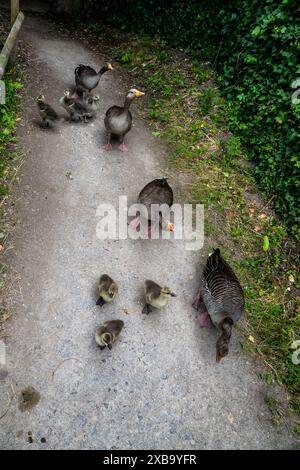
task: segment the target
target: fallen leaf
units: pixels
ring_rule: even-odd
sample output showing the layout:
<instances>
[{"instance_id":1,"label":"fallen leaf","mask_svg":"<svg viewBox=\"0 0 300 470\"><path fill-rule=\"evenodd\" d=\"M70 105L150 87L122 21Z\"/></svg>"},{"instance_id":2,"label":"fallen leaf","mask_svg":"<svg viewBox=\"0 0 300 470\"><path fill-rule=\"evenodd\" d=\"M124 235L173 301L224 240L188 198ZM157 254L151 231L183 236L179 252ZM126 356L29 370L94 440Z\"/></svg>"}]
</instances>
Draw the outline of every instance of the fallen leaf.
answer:
<instances>
[{"instance_id":1,"label":"fallen leaf","mask_svg":"<svg viewBox=\"0 0 300 470\"><path fill-rule=\"evenodd\" d=\"M233 425L233 423L235 420L234 416L230 413L229 412L228 419L231 425L232 423Z\"/></svg>"},{"instance_id":2,"label":"fallen leaf","mask_svg":"<svg viewBox=\"0 0 300 470\"><path fill-rule=\"evenodd\" d=\"M288 282L294 283L295 281L295 280L293 275L289 275L288 279L290 281Z\"/></svg>"},{"instance_id":3,"label":"fallen leaf","mask_svg":"<svg viewBox=\"0 0 300 470\"><path fill-rule=\"evenodd\" d=\"M0 252L4 249L3 245L0 244Z\"/></svg>"},{"instance_id":4,"label":"fallen leaf","mask_svg":"<svg viewBox=\"0 0 300 470\"><path fill-rule=\"evenodd\" d=\"M124 314L129 315L129 311L125 308L123 308L123 310Z\"/></svg>"},{"instance_id":5,"label":"fallen leaf","mask_svg":"<svg viewBox=\"0 0 300 470\"><path fill-rule=\"evenodd\" d=\"M251 334L248 338L249 341L253 343L254 343L254 338Z\"/></svg>"},{"instance_id":6,"label":"fallen leaf","mask_svg":"<svg viewBox=\"0 0 300 470\"><path fill-rule=\"evenodd\" d=\"M260 219L264 219L268 216L267 215L263 213L259 215L258 218Z\"/></svg>"}]
</instances>

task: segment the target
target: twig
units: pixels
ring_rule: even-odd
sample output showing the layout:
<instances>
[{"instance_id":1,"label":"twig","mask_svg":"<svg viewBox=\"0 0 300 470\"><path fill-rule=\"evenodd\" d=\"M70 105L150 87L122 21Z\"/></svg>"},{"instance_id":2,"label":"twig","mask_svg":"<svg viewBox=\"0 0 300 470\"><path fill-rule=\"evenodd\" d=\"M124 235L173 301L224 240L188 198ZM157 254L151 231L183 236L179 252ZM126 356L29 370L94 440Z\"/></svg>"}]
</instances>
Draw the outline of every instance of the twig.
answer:
<instances>
[{"instance_id":1,"label":"twig","mask_svg":"<svg viewBox=\"0 0 300 470\"><path fill-rule=\"evenodd\" d=\"M9 400L9 401L6 411L0 416L0 420L5 417L9 410L10 410L11 404L15 396L15 394L12 386L11 384L12 391L13 393Z\"/></svg>"},{"instance_id":2,"label":"twig","mask_svg":"<svg viewBox=\"0 0 300 470\"><path fill-rule=\"evenodd\" d=\"M261 213L264 209L268 207L268 206L274 198L275 196L274 194L270 199L265 205L266 206L262 206L264 207L257 213Z\"/></svg>"},{"instance_id":3,"label":"twig","mask_svg":"<svg viewBox=\"0 0 300 470\"><path fill-rule=\"evenodd\" d=\"M64 360L59 364L58 365L54 370L52 373L52 378L53 378L56 372L61 365L65 362L70 360L74 360L82 363L83 365L83 361L82 361L79 359L75 357L70 357L72 358L68 358Z\"/></svg>"}]
</instances>

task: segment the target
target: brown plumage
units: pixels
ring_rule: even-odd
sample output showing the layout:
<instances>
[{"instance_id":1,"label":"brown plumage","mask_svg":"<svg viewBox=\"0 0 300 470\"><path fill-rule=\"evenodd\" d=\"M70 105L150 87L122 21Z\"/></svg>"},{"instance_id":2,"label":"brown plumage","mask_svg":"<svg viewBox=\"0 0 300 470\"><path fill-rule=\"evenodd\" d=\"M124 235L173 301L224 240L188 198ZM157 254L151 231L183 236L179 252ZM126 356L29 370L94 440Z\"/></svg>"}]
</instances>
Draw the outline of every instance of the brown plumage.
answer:
<instances>
[{"instance_id":1,"label":"brown plumage","mask_svg":"<svg viewBox=\"0 0 300 470\"><path fill-rule=\"evenodd\" d=\"M216 249L208 258L202 274L200 278L200 287L193 304L195 308L201 309L200 320L203 326L209 326L210 321L221 331L221 335L218 340L216 346L216 359L218 363L222 358L228 354L230 340L233 326L240 318L244 309L244 297L243 290L237 277L233 270L220 254L220 250Z\"/></svg>"},{"instance_id":2,"label":"brown plumage","mask_svg":"<svg viewBox=\"0 0 300 470\"><path fill-rule=\"evenodd\" d=\"M42 94L38 96L36 100L39 113L41 118L42 118L42 122L43 126L48 127L50 121L53 122L59 120L59 117L55 110L47 103L46 103L44 95L43 96Z\"/></svg>"},{"instance_id":3,"label":"brown plumage","mask_svg":"<svg viewBox=\"0 0 300 470\"><path fill-rule=\"evenodd\" d=\"M96 88L99 82L102 75L109 70L113 70L113 66L109 63L104 66L97 72L91 67L81 64L77 66L74 72L75 74L75 81L77 89L81 91L86 91L87 89L90 93L92 89Z\"/></svg>"},{"instance_id":4,"label":"brown plumage","mask_svg":"<svg viewBox=\"0 0 300 470\"><path fill-rule=\"evenodd\" d=\"M138 228L142 219L148 218L148 235L152 236L154 230L158 223L165 230L174 231L174 226L169 220L161 211L157 214L155 214L156 218L151 218L151 205L166 205L170 207L173 205L173 191L166 178L159 179L156 179L150 182L143 188L139 194L137 202L145 207L145 209L141 215L131 220L130 225L135 228Z\"/></svg>"}]
</instances>

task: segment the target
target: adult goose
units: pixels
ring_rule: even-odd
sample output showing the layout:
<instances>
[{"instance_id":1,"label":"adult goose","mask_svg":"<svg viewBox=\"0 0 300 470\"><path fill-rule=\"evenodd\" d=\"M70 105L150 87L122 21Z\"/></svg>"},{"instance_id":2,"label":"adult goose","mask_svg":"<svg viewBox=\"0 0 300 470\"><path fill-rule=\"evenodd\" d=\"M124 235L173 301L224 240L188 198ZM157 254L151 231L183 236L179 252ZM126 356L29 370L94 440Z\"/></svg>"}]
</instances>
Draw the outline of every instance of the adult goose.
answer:
<instances>
[{"instance_id":1,"label":"adult goose","mask_svg":"<svg viewBox=\"0 0 300 470\"><path fill-rule=\"evenodd\" d=\"M108 150L112 150L111 140L111 136L115 135L119 137L121 141L119 147L122 152L129 151L124 142L125 135L129 132L132 126L132 115L129 109L132 102L135 97L140 97L145 95L145 93L133 88L126 94L125 102L123 107L117 106L113 106L108 109L105 116L104 122L108 136L108 140L107 144L102 147Z\"/></svg>"},{"instance_id":2,"label":"adult goose","mask_svg":"<svg viewBox=\"0 0 300 470\"><path fill-rule=\"evenodd\" d=\"M218 362L228 354L233 325L241 318L244 308L244 297L243 290L236 275L230 266L222 257L219 249L216 249L208 258L200 279L200 287L195 298L193 305L197 310L200 310L200 326L211 326L211 322L222 332L216 343L216 361Z\"/></svg>"},{"instance_id":3,"label":"adult goose","mask_svg":"<svg viewBox=\"0 0 300 470\"><path fill-rule=\"evenodd\" d=\"M159 226L163 229L171 232L174 231L174 226L169 219L169 214L165 214L160 210L153 210L152 205L157 209L163 205L167 208L167 206L171 207L173 203L173 191L166 178L162 178L160 179L156 179L148 183L141 191L138 196L138 203L142 205L140 215L136 217L129 222L129 225L136 229L140 227L141 222L148 226L148 236L152 237L155 228Z\"/></svg>"},{"instance_id":4,"label":"adult goose","mask_svg":"<svg viewBox=\"0 0 300 470\"><path fill-rule=\"evenodd\" d=\"M81 64L75 68L75 81L77 90L82 91L88 90L90 93L92 89L96 88L102 75L106 72L114 69L110 63L106 63L97 73L91 66L86 66Z\"/></svg>"}]
</instances>

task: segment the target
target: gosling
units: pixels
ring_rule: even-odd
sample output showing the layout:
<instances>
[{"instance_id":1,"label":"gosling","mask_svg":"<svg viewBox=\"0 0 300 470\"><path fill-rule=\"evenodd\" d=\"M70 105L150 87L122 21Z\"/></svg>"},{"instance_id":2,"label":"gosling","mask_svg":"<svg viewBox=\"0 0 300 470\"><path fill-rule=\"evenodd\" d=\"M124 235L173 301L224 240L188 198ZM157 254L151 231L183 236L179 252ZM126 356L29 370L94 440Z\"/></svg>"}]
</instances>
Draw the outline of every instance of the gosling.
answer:
<instances>
[{"instance_id":1,"label":"gosling","mask_svg":"<svg viewBox=\"0 0 300 470\"><path fill-rule=\"evenodd\" d=\"M89 96L87 100L79 98L77 95L71 95L70 91L66 90L64 93L63 97L61 97L59 101L62 107L66 110L69 115L69 121L77 121L75 122L82 121L87 122L87 119L93 117L96 111L96 104L93 103L95 97L95 103L100 98L96 96L93 98Z\"/></svg>"},{"instance_id":2,"label":"gosling","mask_svg":"<svg viewBox=\"0 0 300 470\"><path fill-rule=\"evenodd\" d=\"M47 127L49 127L50 122L58 121L59 117L55 110L45 101L45 96L41 93L37 98L36 100L39 113L40 116L42 120L42 126L46 128Z\"/></svg>"},{"instance_id":3,"label":"gosling","mask_svg":"<svg viewBox=\"0 0 300 470\"><path fill-rule=\"evenodd\" d=\"M111 321L106 321L101 325L97 329L95 333L95 340L101 350L105 349L107 346L110 350L113 344L119 336L123 328L124 324L123 320L109 320Z\"/></svg>"},{"instance_id":4,"label":"gosling","mask_svg":"<svg viewBox=\"0 0 300 470\"><path fill-rule=\"evenodd\" d=\"M118 287L115 281L110 277L106 274L102 274L100 278L98 283L98 287L99 297L96 303L96 305L102 306L106 303L108 303L112 302L115 298L118 292Z\"/></svg>"},{"instance_id":5,"label":"gosling","mask_svg":"<svg viewBox=\"0 0 300 470\"><path fill-rule=\"evenodd\" d=\"M145 305L141 313L148 315L152 311L151 306L157 309L161 309L167 305L171 297L176 297L176 294L171 291L169 287L162 287L150 280L145 280Z\"/></svg>"}]
</instances>

